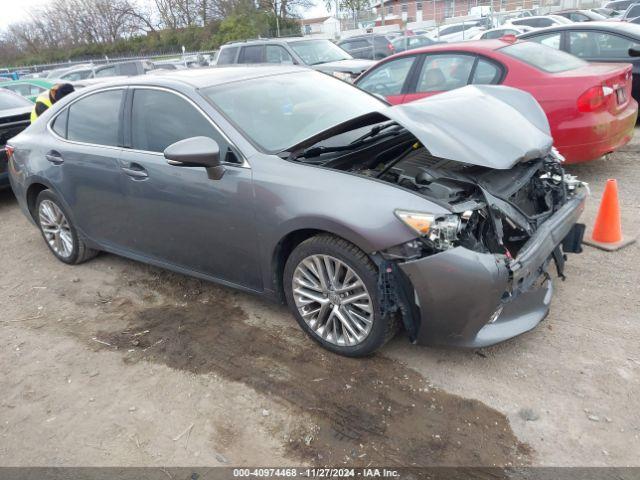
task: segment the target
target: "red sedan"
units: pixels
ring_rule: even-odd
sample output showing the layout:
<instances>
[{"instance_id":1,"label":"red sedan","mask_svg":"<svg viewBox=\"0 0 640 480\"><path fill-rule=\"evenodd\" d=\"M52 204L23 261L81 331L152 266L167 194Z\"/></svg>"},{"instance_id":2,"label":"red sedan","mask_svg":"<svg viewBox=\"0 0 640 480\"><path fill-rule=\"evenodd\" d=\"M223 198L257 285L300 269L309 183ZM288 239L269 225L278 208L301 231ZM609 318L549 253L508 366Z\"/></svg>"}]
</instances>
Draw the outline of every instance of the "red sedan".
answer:
<instances>
[{"instance_id":1,"label":"red sedan","mask_svg":"<svg viewBox=\"0 0 640 480\"><path fill-rule=\"evenodd\" d=\"M585 162L596 159L619 148L631 139L638 111L638 105L631 95L632 68L630 64L589 63L566 53L538 43L517 41L513 37L504 39L476 41L453 44L441 44L405 52L386 58L361 75L355 83L361 88L372 93L385 96L391 104L404 103L470 84L500 84L515 87L531 93L546 112L556 147L569 163Z\"/></svg>"}]
</instances>

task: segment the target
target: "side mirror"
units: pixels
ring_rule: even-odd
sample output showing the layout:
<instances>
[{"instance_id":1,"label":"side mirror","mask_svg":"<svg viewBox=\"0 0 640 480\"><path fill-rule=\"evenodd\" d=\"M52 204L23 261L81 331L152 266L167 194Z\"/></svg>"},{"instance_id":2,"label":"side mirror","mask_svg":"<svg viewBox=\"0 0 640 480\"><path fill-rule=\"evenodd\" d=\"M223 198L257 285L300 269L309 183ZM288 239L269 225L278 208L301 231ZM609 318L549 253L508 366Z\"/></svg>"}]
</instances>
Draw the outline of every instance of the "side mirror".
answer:
<instances>
[{"instance_id":1,"label":"side mirror","mask_svg":"<svg viewBox=\"0 0 640 480\"><path fill-rule=\"evenodd\" d=\"M628 53L630 57L640 57L640 46L636 46L629 48Z\"/></svg>"},{"instance_id":2,"label":"side mirror","mask_svg":"<svg viewBox=\"0 0 640 480\"><path fill-rule=\"evenodd\" d=\"M208 137L199 136L185 139L170 145L164 150L164 156L169 165L181 167L206 167L210 178L217 180L222 178L225 170L220 159L220 150L217 142Z\"/></svg>"}]
</instances>

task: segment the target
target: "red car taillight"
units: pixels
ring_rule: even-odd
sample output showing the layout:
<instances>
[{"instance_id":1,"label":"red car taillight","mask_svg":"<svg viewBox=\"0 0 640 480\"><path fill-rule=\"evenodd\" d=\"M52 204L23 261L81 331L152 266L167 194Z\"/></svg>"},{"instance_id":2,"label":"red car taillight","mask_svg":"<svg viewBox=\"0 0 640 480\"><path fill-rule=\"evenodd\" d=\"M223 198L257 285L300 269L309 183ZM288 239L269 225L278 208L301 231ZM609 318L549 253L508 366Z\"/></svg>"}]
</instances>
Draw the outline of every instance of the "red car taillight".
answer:
<instances>
[{"instance_id":1,"label":"red car taillight","mask_svg":"<svg viewBox=\"0 0 640 480\"><path fill-rule=\"evenodd\" d=\"M387 47L390 52L390 53L394 53L395 52L395 48L394 47L390 42L387 46Z\"/></svg>"},{"instance_id":2,"label":"red car taillight","mask_svg":"<svg viewBox=\"0 0 640 480\"><path fill-rule=\"evenodd\" d=\"M588 89L577 99L577 107L580 112L592 112L597 110L604 106L606 101L606 97L604 87L600 85Z\"/></svg>"}]
</instances>

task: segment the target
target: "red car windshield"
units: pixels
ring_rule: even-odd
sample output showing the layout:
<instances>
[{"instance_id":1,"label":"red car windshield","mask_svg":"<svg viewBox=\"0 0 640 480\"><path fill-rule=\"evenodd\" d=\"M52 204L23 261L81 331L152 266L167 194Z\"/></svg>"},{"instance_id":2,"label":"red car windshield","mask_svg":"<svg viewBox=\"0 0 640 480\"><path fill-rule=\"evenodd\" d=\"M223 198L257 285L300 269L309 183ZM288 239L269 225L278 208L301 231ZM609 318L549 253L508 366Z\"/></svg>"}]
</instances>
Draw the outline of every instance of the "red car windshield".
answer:
<instances>
[{"instance_id":1,"label":"red car windshield","mask_svg":"<svg viewBox=\"0 0 640 480\"><path fill-rule=\"evenodd\" d=\"M551 47L528 41L529 42L520 42L501 48L500 52L517 59L534 67L542 71L550 73L557 73L580 68L588 63L572 55Z\"/></svg>"}]
</instances>

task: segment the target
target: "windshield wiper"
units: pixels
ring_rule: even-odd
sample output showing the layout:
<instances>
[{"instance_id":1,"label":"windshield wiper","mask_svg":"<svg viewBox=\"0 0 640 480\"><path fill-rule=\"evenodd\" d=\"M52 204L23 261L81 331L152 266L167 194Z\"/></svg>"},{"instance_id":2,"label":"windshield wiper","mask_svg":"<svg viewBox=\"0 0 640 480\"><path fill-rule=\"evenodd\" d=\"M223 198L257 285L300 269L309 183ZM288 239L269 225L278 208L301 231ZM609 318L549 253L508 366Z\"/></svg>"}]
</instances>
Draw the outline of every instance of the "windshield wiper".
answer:
<instances>
[{"instance_id":1,"label":"windshield wiper","mask_svg":"<svg viewBox=\"0 0 640 480\"><path fill-rule=\"evenodd\" d=\"M377 125L370 129L367 133L350 143L345 145L332 147L318 146L313 146L302 151L300 154L296 155L296 158L310 158L319 156L323 154L328 153L347 151L356 149L369 143L369 139L373 138L377 140L397 135L405 129L394 122L390 122L383 125ZM392 126L396 126L395 130L389 130L383 133L382 132Z\"/></svg>"}]
</instances>

